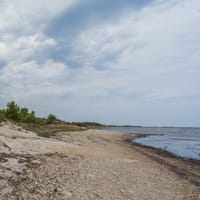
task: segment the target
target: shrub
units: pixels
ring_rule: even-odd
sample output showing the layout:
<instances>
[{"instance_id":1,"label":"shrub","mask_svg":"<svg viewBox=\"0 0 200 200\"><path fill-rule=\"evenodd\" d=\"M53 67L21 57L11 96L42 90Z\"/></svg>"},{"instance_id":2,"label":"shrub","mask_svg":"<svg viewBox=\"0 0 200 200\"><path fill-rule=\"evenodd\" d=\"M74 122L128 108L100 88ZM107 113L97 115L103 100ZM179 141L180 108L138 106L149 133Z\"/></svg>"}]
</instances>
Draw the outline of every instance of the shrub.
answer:
<instances>
[{"instance_id":1,"label":"shrub","mask_svg":"<svg viewBox=\"0 0 200 200\"><path fill-rule=\"evenodd\" d=\"M0 110L0 123L4 121L5 121L4 114L4 110Z\"/></svg>"},{"instance_id":2,"label":"shrub","mask_svg":"<svg viewBox=\"0 0 200 200\"><path fill-rule=\"evenodd\" d=\"M11 101L7 103L7 108L5 109L0 109L0 121L2 121L4 119L8 119L18 122L41 125L42 126L44 125L56 123L57 124L65 124L65 122L58 119L55 115L51 114L48 115L47 120L46 118L42 118L35 116L35 111L29 112L28 108L18 106L14 101Z\"/></svg>"},{"instance_id":3,"label":"shrub","mask_svg":"<svg viewBox=\"0 0 200 200\"><path fill-rule=\"evenodd\" d=\"M39 125L46 125L47 124L47 120L44 118L36 118L36 119L35 123Z\"/></svg>"},{"instance_id":4,"label":"shrub","mask_svg":"<svg viewBox=\"0 0 200 200\"><path fill-rule=\"evenodd\" d=\"M20 107L13 101L9 102L8 102L6 111L5 112L5 117L9 119L16 120L14 121L19 121L20 119Z\"/></svg>"},{"instance_id":5,"label":"shrub","mask_svg":"<svg viewBox=\"0 0 200 200\"><path fill-rule=\"evenodd\" d=\"M47 123L50 124L51 124L57 121L57 117L55 115L51 114L49 114L47 119Z\"/></svg>"},{"instance_id":6,"label":"shrub","mask_svg":"<svg viewBox=\"0 0 200 200\"><path fill-rule=\"evenodd\" d=\"M35 123L36 121L35 113L32 111L32 112L25 116L24 120L23 121L23 122L28 123Z\"/></svg>"},{"instance_id":7,"label":"shrub","mask_svg":"<svg viewBox=\"0 0 200 200\"><path fill-rule=\"evenodd\" d=\"M19 115L20 117L20 121L24 122L27 117L29 114L29 112L27 108L21 108L20 111Z\"/></svg>"}]
</instances>

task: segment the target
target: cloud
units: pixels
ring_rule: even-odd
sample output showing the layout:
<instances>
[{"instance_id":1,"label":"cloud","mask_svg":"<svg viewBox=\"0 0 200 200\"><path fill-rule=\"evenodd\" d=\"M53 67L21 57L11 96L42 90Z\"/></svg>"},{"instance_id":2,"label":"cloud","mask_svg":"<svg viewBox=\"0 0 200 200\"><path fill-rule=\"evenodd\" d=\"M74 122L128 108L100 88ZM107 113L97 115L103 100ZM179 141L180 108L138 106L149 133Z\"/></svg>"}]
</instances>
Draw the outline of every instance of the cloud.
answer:
<instances>
[{"instance_id":1,"label":"cloud","mask_svg":"<svg viewBox=\"0 0 200 200\"><path fill-rule=\"evenodd\" d=\"M54 47L56 45L56 41L54 39L50 38L49 38L42 33L41 32L37 32L37 33L30 35L17 36L12 36L4 37L2 41L0 43L0 59L5 62L15 61L22 62L28 59L36 58L38 59L40 58L40 54L46 52L44 51L48 51L48 48ZM44 56L44 55L45 54L41 55Z\"/></svg>"},{"instance_id":2,"label":"cloud","mask_svg":"<svg viewBox=\"0 0 200 200\"><path fill-rule=\"evenodd\" d=\"M67 0L69 1L59 0L55 2L51 2L44 0L40 0L36 2L32 1L18 0L19 1L14 0L10 1L1 1L0 12L0 31L1 35L0 46L0 67L1 97L3 96L5 100L10 100L10 98L18 99L22 99L27 96L35 94L35 96L52 91L45 85L52 85L57 77L63 76L63 74L67 75L67 66L63 63L51 61L53 60L48 55L51 48L55 48L57 44L56 40L48 36L43 32L48 23L61 12L64 10L66 11L76 5L78 1Z\"/></svg>"},{"instance_id":3,"label":"cloud","mask_svg":"<svg viewBox=\"0 0 200 200\"><path fill-rule=\"evenodd\" d=\"M153 0L123 0L125 1L117 0L108 0L110 1L104 0L84 0L76 6L74 6L71 10L62 12L56 18L52 20L47 29L48 34L55 36L59 39L62 37L66 36L69 38L73 37L81 31L86 28L96 26L96 24L101 24L106 22L104 21L116 21L123 15L127 12L134 9L139 8L151 2Z\"/></svg>"},{"instance_id":4,"label":"cloud","mask_svg":"<svg viewBox=\"0 0 200 200\"><path fill-rule=\"evenodd\" d=\"M200 26L198 26L200 18L200 4L198 0L184 1L177 0L131 1L104 1L96 0L68 1L60 0L53 2L42 0L36 2L21 0L0 1L0 31L1 35L0 46L0 91L1 105L11 99L31 107L43 115L51 111L67 120L83 121L88 120L109 123L134 123L150 125L163 125L166 119L166 125L180 124L182 120L194 125L198 123L193 116L198 116L195 111L200 105L198 100L200 95L199 88L200 38ZM184 107L189 114L183 120ZM174 117L174 112L180 113Z\"/></svg>"},{"instance_id":5,"label":"cloud","mask_svg":"<svg viewBox=\"0 0 200 200\"><path fill-rule=\"evenodd\" d=\"M41 64L36 63L35 61L31 61L24 63L20 65L15 63L11 63L0 71L0 77L1 83L4 87L1 90L1 96L8 99L15 97L16 100L24 99L32 97L39 95L44 95L44 96L48 94L55 95L59 94L60 90L58 88L59 82L62 77L67 77L68 75L67 66L61 63L55 63L48 59L45 63Z\"/></svg>"},{"instance_id":6,"label":"cloud","mask_svg":"<svg viewBox=\"0 0 200 200\"><path fill-rule=\"evenodd\" d=\"M162 98L165 96L169 97L170 94L164 95L171 92L171 97L188 93L189 96L191 92L198 95L199 93L195 84L192 83L192 77L199 73L198 64L200 60L200 52L198 48L200 42L199 37L200 28L197 26L200 16L198 10L200 6L198 1L194 0L192 1L170 1L166 2L160 1L156 1L152 4L135 13L129 14L121 19L116 23L109 23L97 26L96 28L91 28L82 32L72 45L76 55L84 65L93 66L97 68L106 68L119 76L127 80L124 88L131 85L133 91L139 90L149 94L146 96L156 93L157 98ZM138 89L137 81L140 83L140 88Z\"/></svg>"}]
</instances>

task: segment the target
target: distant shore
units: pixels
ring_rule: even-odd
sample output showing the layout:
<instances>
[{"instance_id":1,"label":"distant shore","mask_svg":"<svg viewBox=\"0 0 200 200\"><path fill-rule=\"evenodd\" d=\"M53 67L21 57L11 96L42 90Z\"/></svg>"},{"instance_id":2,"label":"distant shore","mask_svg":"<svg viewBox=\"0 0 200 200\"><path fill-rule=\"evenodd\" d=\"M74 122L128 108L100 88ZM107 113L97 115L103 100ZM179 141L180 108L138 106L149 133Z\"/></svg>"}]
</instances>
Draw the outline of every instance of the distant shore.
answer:
<instances>
[{"instance_id":1,"label":"distant shore","mask_svg":"<svg viewBox=\"0 0 200 200\"><path fill-rule=\"evenodd\" d=\"M138 136L131 134L119 133L101 130L94 130L67 132L61 132L53 137L49 138L40 137L33 132L24 130L20 127L10 124L6 124L0 127L0 199L5 200L9 199L13 200L21 198L26 199L53 199L57 200L64 199L80 200L85 199L113 199L117 200L124 199L139 200L143 199L154 200L169 200L174 199L180 200L184 199L191 200L197 200L200 196L200 172L199 163L187 161L168 155L161 151L130 143L129 139Z\"/></svg>"}]
</instances>

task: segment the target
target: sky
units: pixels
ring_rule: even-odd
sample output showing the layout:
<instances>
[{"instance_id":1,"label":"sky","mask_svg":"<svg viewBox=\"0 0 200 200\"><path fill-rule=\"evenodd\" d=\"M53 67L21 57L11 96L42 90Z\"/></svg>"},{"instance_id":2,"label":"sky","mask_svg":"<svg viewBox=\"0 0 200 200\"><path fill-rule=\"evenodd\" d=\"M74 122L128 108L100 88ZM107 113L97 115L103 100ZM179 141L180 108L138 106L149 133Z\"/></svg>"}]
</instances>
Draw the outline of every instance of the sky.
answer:
<instances>
[{"instance_id":1,"label":"sky","mask_svg":"<svg viewBox=\"0 0 200 200\"><path fill-rule=\"evenodd\" d=\"M158 126L200 126L200 0L90 0L58 0L54 1L44 0L0 0L0 107L5 107L7 102L13 100L21 106L34 110L38 116L46 116L51 112L60 118L69 121L94 121L107 124Z\"/></svg>"}]
</instances>

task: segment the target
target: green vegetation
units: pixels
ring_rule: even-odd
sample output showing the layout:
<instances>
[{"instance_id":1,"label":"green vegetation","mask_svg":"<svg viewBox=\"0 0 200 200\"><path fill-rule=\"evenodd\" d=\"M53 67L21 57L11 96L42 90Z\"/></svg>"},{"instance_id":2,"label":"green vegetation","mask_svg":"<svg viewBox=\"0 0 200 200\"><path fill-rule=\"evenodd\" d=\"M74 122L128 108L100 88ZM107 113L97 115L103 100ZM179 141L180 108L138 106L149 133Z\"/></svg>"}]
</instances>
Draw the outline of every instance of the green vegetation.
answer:
<instances>
[{"instance_id":1,"label":"green vegetation","mask_svg":"<svg viewBox=\"0 0 200 200\"><path fill-rule=\"evenodd\" d=\"M4 118L5 114L5 110L1 110L0 108L0 123L4 121L5 121L5 116Z\"/></svg>"},{"instance_id":2,"label":"green vegetation","mask_svg":"<svg viewBox=\"0 0 200 200\"><path fill-rule=\"evenodd\" d=\"M22 107L21 107L14 102L15 101L11 101L7 103L7 105L6 109L0 109L0 123L6 120L7 119L12 121L18 124L24 128L24 129L36 132L39 136L46 137L56 136L56 134L60 132L71 131L79 131L86 130L90 128L97 128L102 127L102 125L98 123L94 122L71 122L73 123L63 121L57 118L54 114L50 114L45 118L41 118L36 116L34 111L29 111L28 108Z\"/></svg>"},{"instance_id":3,"label":"green vegetation","mask_svg":"<svg viewBox=\"0 0 200 200\"><path fill-rule=\"evenodd\" d=\"M35 132L39 135L37 136L46 137L50 137L54 136L54 137L59 133L69 131L80 131L87 130L86 128L78 126L65 124L48 124L44 125L32 124L28 124L22 123L24 124L20 124L24 129Z\"/></svg>"},{"instance_id":4,"label":"green vegetation","mask_svg":"<svg viewBox=\"0 0 200 200\"><path fill-rule=\"evenodd\" d=\"M75 125L88 128L96 128L101 127L104 125L94 122L72 122L73 125Z\"/></svg>"},{"instance_id":5,"label":"green vegetation","mask_svg":"<svg viewBox=\"0 0 200 200\"><path fill-rule=\"evenodd\" d=\"M7 119L11 119L17 121L21 120L20 119L20 107L13 101L9 102L7 105L7 109L5 111L5 116Z\"/></svg>"},{"instance_id":6,"label":"green vegetation","mask_svg":"<svg viewBox=\"0 0 200 200\"><path fill-rule=\"evenodd\" d=\"M47 118L47 122L48 124L52 124L56 122L57 121L57 117L55 115L51 114L49 114Z\"/></svg>"},{"instance_id":7,"label":"green vegetation","mask_svg":"<svg viewBox=\"0 0 200 200\"><path fill-rule=\"evenodd\" d=\"M41 118L36 116L34 111L29 111L28 108L22 107L22 108L13 101L11 101L7 103L7 105L6 109L0 110L0 116L1 118L5 118L11 120L15 122L22 123L26 123L42 125L54 123L59 120L57 118L55 115L49 114L48 118Z\"/></svg>"}]
</instances>

